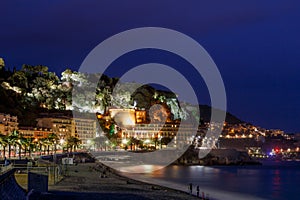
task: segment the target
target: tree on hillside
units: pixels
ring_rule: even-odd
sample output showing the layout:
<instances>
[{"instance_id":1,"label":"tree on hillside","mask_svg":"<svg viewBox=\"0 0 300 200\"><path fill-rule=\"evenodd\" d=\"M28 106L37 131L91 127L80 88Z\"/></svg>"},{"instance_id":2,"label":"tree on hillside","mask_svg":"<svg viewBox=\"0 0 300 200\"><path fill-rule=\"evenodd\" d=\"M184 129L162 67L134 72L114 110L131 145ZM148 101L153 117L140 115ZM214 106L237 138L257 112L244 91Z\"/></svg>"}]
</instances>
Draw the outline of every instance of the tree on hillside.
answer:
<instances>
[{"instance_id":1,"label":"tree on hillside","mask_svg":"<svg viewBox=\"0 0 300 200\"><path fill-rule=\"evenodd\" d=\"M0 70L1 70L5 67L5 63L3 59L4 58L0 58Z\"/></svg>"},{"instance_id":2,"label":"tree on hillside","mask_svg":"<svg viewBox=\"0 0 300 200\"><path fill-rule=\"evenodd\" d=\"M9 77L8 80L11 84L11 85L19 87L23 89L23 91L26 91L28 88L28 80L24 72L22 71L16 71L16 72L12 74L13 75Z\"/></svg>"}]
</instances>

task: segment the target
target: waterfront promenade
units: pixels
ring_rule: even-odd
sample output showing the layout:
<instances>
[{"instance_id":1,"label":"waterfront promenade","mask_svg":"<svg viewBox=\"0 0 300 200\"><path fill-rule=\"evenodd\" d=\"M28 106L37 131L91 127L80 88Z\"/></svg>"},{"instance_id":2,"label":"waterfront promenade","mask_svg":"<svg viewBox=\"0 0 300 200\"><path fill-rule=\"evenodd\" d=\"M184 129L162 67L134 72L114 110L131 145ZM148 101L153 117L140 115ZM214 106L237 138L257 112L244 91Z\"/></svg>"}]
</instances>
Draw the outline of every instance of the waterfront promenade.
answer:
<instances>
[{"instance_id":1,"label":"waterfront promenade","mask_svg":"<svg viewBox=\"0 0 300 200\"><path fill-rule=\"evenodd\" d=\"M43 194L43 199L55 200L64 199L88 199L92 200L101 199L117 200L122 199L141 199L150 200L154 199L169 200L176 199L180 200L189 199L199 199L186 193L172 189L155 185L144 183L120 176L112 172L107 168L103 168L103 166L98 163L86 163L75 166L69 166L67 173L68 174L65 178L55 185L49 185L49 191L47 194Z\"/></svg>"}]
</instances>

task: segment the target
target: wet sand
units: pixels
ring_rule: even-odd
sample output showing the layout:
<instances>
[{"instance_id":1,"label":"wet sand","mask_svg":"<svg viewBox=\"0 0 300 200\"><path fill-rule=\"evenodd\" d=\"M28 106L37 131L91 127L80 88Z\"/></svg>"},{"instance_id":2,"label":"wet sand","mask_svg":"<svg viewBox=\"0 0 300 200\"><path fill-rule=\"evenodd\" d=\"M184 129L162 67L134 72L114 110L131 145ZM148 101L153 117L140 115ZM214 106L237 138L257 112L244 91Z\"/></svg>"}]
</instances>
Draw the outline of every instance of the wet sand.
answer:
<instances>
[{"instance_id":1,"label":"wet sand","mask_svg":"<svg viewBox=\"0 0 300 200\"><path fill-rule=\"evenodd\" d=\"M79 164L76 166L68 166L68 176L55 185L49 187L49 193L45 195L43 199L54 199L58 200L63 199L78 199L82 200L87 199L91 200L102 199L114 200L117 199L125 199L166 200L187 200L200 199L187 193L169 188L146 183L130 179L119 175L112 172L104 166L99 163L86 163L84 164Z\"/></svg>"}]
</instances>

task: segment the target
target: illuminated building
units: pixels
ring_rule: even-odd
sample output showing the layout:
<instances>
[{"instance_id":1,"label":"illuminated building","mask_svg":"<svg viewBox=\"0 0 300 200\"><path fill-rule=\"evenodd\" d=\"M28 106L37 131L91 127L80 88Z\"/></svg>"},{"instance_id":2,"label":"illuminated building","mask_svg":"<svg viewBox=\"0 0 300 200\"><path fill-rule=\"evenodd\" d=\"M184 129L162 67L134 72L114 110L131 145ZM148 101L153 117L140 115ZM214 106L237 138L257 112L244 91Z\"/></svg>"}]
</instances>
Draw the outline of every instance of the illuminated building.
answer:
<instances>
[{"instance_id":1,"label":"illuminated building","mask_svg":"<svg viewBox=\"0 0 300 200\"><path fill-rule=\"evenodd\" d=\"M53 129L42 128L26 127L20 127L19 130L19 132L23 137L28 138L33 138L38 139L47 138L49 134L53 133L52 130Z\"/></svg>"},{"instance_id":2,"label":"illuminated building","mask_svg":"<svg viewBox=\"0 0 300 200\"><path fill-rule=\"evenodd\" d=\"M145 123L146 121L146 116L147 114L145 110L137 110L136 109L135 114L136 123Z\"/></svg>"},{"instance_id":3,"label":"illuminated building","mask_svg":"<svg viewBox=\"0 0 300 200\"><path fill-rule=\"evenodd\" d=\"M73 118L73 124L75 128L75 136L79 137L80 141L81 139L81 144L84 146L88 146L90 145L92 140L96 137L96 121L91 119L77 118Z\"/></svg>"},{"instance_id":4,"label":"illuminated building","mask_svg":"<svg viewBox=\"0 0 300 200\"><path fill-rule=\"evenodd\" d=\"M147 117L146 119L147 114L145 110L125 109L109 109L110 116L116 123L121 130L121 138L122 143L130 138L134 138L142 141L148 143L160 143L163 138L169 138L168 142L169 141L173 140L171 147L180 147L184 145L191 144L193 140L191 135L197 131L192 124L182 124L175 122L171 122L161 123L157 122L153 123L147 123ZM180 130L180 134L178 134L178 130Z\"/></svg>"},{"instance_id":5,"label":"illuminated building","mask_svg":"<svg viewBox=\"0 0 300 200\"><path fill-rule=\"evenodd\" d=\"M75 136L75 128L72 122L72 118L66 117L45 117L43 118L38 118L37 121L37 127L39 128L43 128L52 129L53 133L54 133L61 138L65 139L71 136Z\"/></svg>"},{"instance_id":6,"label":"illuminated building","mask_svg":"<svg viewBox=\"0 0 300 200\"><path fill-rule=\"evenodd\" d=\"M109 109L110 117L114 119L114 120L118 125L122 127L133 126L135 125L135 110L133 109Z\"/></svg>"},{"instance_id":7,"label":"illuminated building","mask_svg":"<svg viewBox=\"0 0 300 200\"><path fill-rule=\"evenodd\" d=\"M162 123L153 123L149 124L135 124L137 125L131 127L124 130L123 131L122 138L131 138L131 137L144 141L148 140L153 141L161 142L161 139L166 138L167 138L174 141L173 142L171 146L175 148L178 147L180 148L185 145L189 145L192 144L194 137L192 136L195 131L197 131L192 124L167 123L164 124ZM178 134L179 129L180 130L180 134Z\"/></svg>"},{"instance_id":8,"label":"illuminated building","mask_svg":"<svg viewBox=\"0 0 300 200\"><path fill-rule=\"evenodd\" d=\"M62 117L50 117L38 118L37 121L37 127L50 129L61 139L66 139L69 137L74 136L72 137L77 137L81 140L81 144L84 146L89 146L89 144L96 136L96 120L81 118L75 118L60 116Z\"/></svg>"},{"instance_id":9,"label":"illuminated building","mask_svg":"<svg viewBox=\"0 0 300 200\"><path fill-rule=\"evenodd\" d=\"M12 116L9 114L0 113L0 133L5 134L3 135L7 135L11 133L15 130L18 130L18 120L17 116Z\"/></svg>"}]
</instances>

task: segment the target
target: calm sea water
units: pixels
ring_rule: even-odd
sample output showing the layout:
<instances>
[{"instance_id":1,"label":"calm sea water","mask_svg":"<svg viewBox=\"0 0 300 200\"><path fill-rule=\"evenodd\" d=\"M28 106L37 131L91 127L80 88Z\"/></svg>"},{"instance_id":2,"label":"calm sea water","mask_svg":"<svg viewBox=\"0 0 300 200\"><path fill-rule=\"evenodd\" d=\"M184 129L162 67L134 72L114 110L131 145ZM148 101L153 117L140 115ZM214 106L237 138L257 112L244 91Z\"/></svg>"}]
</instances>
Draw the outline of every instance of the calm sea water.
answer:
<instances>
[{"instance_id":1,"label":"calm sea water","mask_svg":"<svg viewBox=\"0 0 300 200\"><path fill-rule=\"evenodd\" d=\"M207 192L212 199L237 199L273 199L277 200L288 199L300 199L300 162L281 162L279 163L267 163L267 165L259 166L230 166L214 167L192 166L171 166L150 174L142 175L145 177L138 177L141 179L146 179L150 182L157 183L161 183L176 188L187 189L189 183L193 183L194 186L199 185L201 191Z\"/></svg>"}]
</instances>

